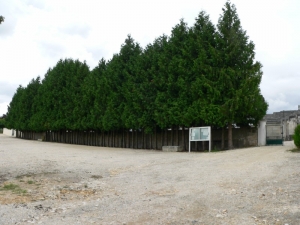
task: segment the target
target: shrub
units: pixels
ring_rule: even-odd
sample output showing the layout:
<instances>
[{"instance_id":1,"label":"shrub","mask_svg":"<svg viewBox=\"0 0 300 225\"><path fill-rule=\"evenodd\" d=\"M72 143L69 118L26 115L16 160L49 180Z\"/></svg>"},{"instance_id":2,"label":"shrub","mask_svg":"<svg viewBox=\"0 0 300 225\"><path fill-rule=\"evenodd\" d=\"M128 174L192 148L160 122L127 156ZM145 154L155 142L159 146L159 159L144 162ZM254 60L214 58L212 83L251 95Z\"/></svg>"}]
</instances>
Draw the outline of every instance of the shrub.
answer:
<instances>
[{"instance_id":1,"label":"shrub","mask_svg":"<svg viewBox=\"0 0 300 225\"><path fill-rule=\"evenodd\" d=\"M300 148L300 125L298 125L295 129L293 137L294 141L294 145L295 144L297 148Z\"/></svg>"}]
</instances>

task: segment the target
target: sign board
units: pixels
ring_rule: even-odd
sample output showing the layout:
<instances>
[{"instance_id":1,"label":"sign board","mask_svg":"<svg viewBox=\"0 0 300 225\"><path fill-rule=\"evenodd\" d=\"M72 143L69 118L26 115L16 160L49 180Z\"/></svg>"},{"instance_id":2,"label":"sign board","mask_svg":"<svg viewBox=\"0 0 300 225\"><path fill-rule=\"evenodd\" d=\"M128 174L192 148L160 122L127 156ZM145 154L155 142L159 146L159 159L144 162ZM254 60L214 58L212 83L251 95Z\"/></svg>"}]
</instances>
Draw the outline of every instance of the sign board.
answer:
<instances>
[{"instance_id":1,"label":"sign board","mask_svg":"<svg viewBox=\"0 0 300 225\"><path fill-rule=\"evenodd\" d=\"M190 151L190 142L193 141L209 141L209 153L211 150L211 127L194 127L189 129L189 153Z\"/></svg>"}]
</instances>

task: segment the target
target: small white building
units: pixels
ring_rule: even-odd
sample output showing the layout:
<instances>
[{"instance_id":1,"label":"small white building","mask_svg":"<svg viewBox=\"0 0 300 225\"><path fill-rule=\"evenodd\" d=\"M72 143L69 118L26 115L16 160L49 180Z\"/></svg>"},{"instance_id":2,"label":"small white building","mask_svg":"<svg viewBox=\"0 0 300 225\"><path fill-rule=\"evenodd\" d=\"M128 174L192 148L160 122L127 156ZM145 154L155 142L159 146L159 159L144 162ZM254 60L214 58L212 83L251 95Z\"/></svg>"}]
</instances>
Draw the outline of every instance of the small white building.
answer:
<instances>
[{"instance_id":1,"label":"small white building","mask_svg":"<svg viewBox=\"0 0 300 225\"><path fill-rule=\"evenodd\" d=\"M3 133L4 135L16 137L16 131L13 129L11 129L3 128Z\"/></svg>"}]
</instances>

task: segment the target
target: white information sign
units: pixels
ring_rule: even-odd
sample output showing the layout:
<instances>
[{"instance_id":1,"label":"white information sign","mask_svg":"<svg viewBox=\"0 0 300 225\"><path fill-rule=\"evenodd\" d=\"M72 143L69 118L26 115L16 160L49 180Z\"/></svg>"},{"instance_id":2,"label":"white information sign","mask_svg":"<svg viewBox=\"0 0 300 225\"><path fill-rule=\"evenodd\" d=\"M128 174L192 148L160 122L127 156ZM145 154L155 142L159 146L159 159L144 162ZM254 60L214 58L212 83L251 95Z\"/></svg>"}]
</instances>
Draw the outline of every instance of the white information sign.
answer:
<instances>
[{"instance_id":1,"label":"white information sign","mask_svg":"<svg viewBox=\"0 0 300 225\"><path fill-rule=\"evenodd\" d=\"M207 127L194 127L189 129L189 153L190 151L190 147L191 141L209 141L209 153L211 150L211 127L209 126Z\"/></svg>"}]
</instances>

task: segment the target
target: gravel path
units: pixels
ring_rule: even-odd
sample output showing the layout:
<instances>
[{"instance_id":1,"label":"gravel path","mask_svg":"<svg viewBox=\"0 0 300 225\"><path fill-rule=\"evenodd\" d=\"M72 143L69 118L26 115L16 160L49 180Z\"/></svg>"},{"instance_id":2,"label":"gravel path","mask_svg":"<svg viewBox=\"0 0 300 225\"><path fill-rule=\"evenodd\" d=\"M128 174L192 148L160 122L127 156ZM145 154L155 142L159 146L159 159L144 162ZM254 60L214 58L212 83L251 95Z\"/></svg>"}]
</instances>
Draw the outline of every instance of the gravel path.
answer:
<instances>
[{"instance_id":1,"label":"gravel path","mask_svg":"<svg viewBox=\"0 0 300 225\"><path fill-rule=\"evenodd\" d=\"M287 141L284 146L274 146L240 149L222 152L210 153L168 153L157 151L93 147L22 140L6 136L0 134L0 224L78 224L194 224L209 225L214 224L243 225L253 224L300 225L300 154L286 151L293 148L293 143ZM15 190L6 190L10 187Z\"/></svg>"}]
</instances>

